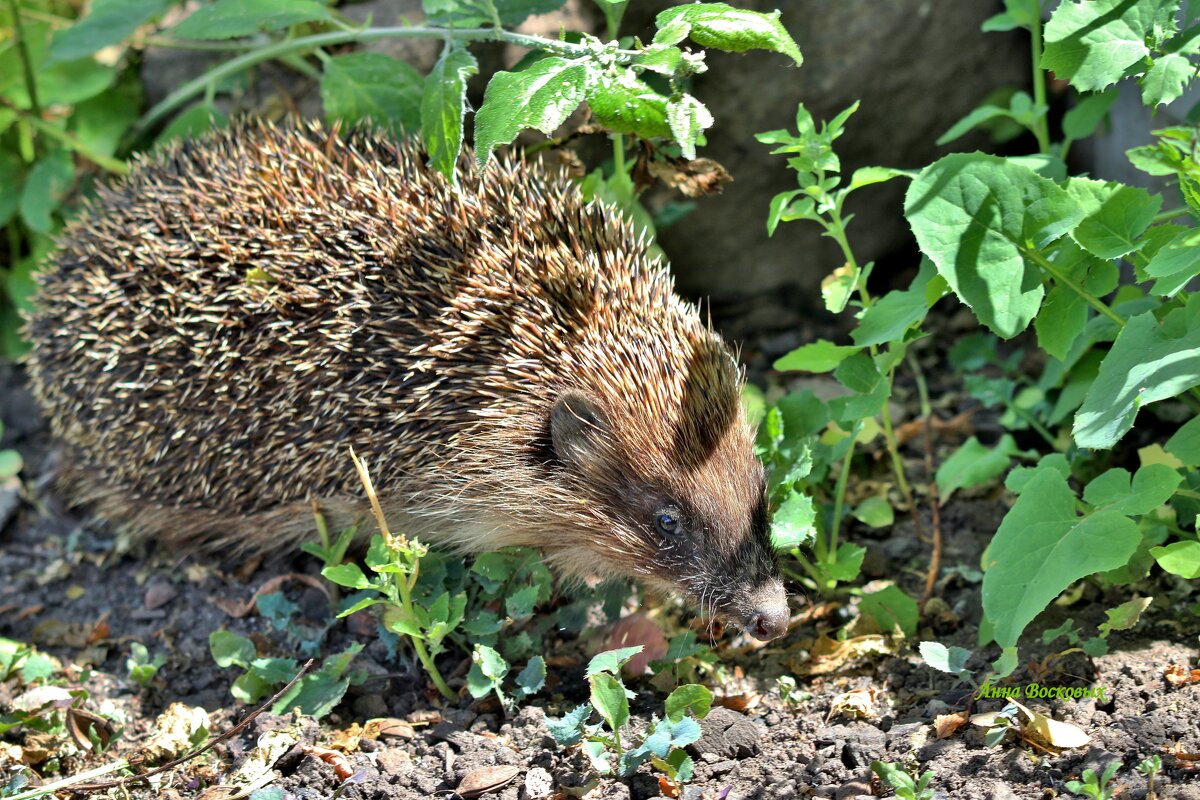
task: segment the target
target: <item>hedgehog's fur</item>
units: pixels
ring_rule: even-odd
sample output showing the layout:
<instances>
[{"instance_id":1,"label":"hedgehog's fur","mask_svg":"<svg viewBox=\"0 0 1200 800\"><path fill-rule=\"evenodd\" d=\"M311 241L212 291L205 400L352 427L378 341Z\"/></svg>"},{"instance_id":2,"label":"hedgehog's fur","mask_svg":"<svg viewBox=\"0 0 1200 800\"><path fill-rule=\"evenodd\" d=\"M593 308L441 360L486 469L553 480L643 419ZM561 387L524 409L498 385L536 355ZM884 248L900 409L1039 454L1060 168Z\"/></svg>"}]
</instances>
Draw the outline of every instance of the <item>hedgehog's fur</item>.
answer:
<instances>
[{"instance_id":1,"label":"hedgehog's fur","mask_svg":"<svg viewBox=\"0 0 1200 800\"><path fill-rule=\"evenodd\" d=\"M348 454L351 445L368 460L392 528L471 551L510 545L534 546L570 575L630 575L654 587L681 591L708 609L747 625L765 605L774 615L758 633L777 633L783 598L765 532L764 479L739 402L740 374L726 346L674 292L670 277L616 212L584 201L573 184L531 164L503 160L482 172L465 160L458 167L458 190L426 166L420 149L365 130L342 136L316 126L245 121L192 142L173 145L137 162L127 180L105 189L64 233L29 320L32 384L63 444L74 499L94 503L103 516L177 546L259 550L291 547L312 534L312 500L339 526L370 516ZM687 533L669 538L653 527L664 505L678 506Z\"/></svg>"}]
</instances>

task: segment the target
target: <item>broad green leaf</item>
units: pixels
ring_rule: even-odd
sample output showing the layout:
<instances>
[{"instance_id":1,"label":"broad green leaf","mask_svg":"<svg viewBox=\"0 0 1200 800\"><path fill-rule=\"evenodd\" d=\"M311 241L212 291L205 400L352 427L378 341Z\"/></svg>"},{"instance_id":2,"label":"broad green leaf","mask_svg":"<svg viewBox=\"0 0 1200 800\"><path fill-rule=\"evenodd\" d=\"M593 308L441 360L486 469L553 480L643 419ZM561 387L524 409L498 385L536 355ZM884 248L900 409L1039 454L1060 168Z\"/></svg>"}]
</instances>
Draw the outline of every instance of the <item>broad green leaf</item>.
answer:
<instances>
[{"instance_id":1,"label":"broad green leaf","mask_svg":"<svg viewBox=\"0 0 1200 800\"><path fill-rule=\"evenodd\" d=\"M1064 0L1052 13L1044 31L1044 52L1041 65L1067 81L1080 92L1101 90L1121 79L1127 70L1151 54L1145 40L1153 32L1156 13L1163 0Z\"/></svg>"},{"instance_id":2,"label":"broad green leaf","mask_svg":"<svg viewBox=\"0 0 1200 800\"><path fill-rule=\"evenodd\" d=\"M852 514L855 518L872 528L880 528L887 527L893 524L895 515L893 507L886 498L875 496L866 499L853 509Z\"/></svg>"},{"instance_id":3,"label":"broad green leaf","mask_svg":"<svg viewBox=\"0 0 1200 800\"><path fill-rule=\"evenodd\" d=\"M490 679L499 682L508 674L510 667L506 660L493 648L486 645L476 643L472 653L472 661L479 666L482 673Z\"/></svg>"},{"instance_id":4,"label":"broad green leaf","mask_svg":"<svg viewBox=\"0 0 1200 800\"><path fill-rule=\"evenodd\" d=\"M1075 418L1073 433L1077 446L1098 449L1109 449L1131 428L1140 408L1147 404L1175 396L1200 383L1200 298L1193 298L1186 309L1176 309L1161 324L1150 311L1130 318L1118 335ZM1185 326L1181 333L1176 328Z\"/></svg>"},{"instance_id":5,"label":"broad green leaf","mask_svg":"<svg viewBox=\"0 0 1200 800\"><path fill-rule=\"evenodd\" d=\"M1192 540L1173 542L1168 546L1151 548L1150 552L1160 566L1167 572L1189 579L1200 578L1200 542Z\"/></svg>"},{"instance_id":6,"label":"broad green leaf","mask_svg":"<svg viewBox=\"0 0 1200 800\"><path fill-rule=\"evenodd\" d=\"M916 636L920 614L916 601L897 586L890 585L873 592L864 592L860 601L861 612L873 619L881 630L890 633L898 627L905 638L912 638Z\"/></svg>"},{"instance_id":7,"label":"broad green leaf","mask_svg":"<svg viewBox=\"0 0 1200 800\"><path fill-rule=\"evenodd\" d=\"M92 0L88 14L69 27L58 31L54 36L49 52L49 59L56 61L70 61L88 56L108 46L119 44L142 25L162 12L172 0Z\"/></svg>"},{"instance_id":8,"label":"broad green leaf","mask_svg":"<svg viewBox=\"0 0 1200 800\"><path fill-rule=\"evenodd\" d=\"M74 105L101 94L113 84L117 77L119 70L117 66L102 64L92 58L83 58L71 61L56 62L37 68L37 84L38 98L42 107L61 105ZM16 106L27 110L30 106L25 84L21 81L6 92Z\"/></svg>"},{"instance_id":9,"label":"broad green leaf","mask_svg":"<svg viewBox=\"0 0 1200 800\"><path fill-rule=\"evenodd\" d=\"M851 337L859 348L899 341L908 329L920 324L925 318L930 308L948 289L944 280L937 274L936 269L930 260L923 258L917 275L907 290L890 292L877 300L861 314L858 326L851 333ZM939 285L934 291L930 291L933 280Z\"/></svg>"},{"instance_id":10,"label":"broad green leaf","mask_svg":"<svg viewBox=\"0 0 1200 800\"><path fill-rule=\"evenodd\" d=\"M924 661L931 667L940 671L959 676L967 675L966 664L972 654L969 650L955 646L947 646L938 642L920 642L918 649Z\"/></svg>"},{"instance_id":11,"label":"broad green leaf","mask_svg":"<svg viewBox=\"0 0 1200 800\"><path fill-rule=\"evenodd\" d=\"M955 491L961 488L973 488L998 478L1008 470L1013 457L1021 452L1010 434L1004 434L993 449L980 443L973 435L939 466L936 476L940 504L944 504Z\"/></svg>"},{"instance_id":12,"label":"broad green leaf","mask_svg":"<svg viewBox=\"0 0 1200 800\"><path fill-rule=\"evenodd\" d=\"M1143 104L1153 107L1170 103L1179 98L1196 73L1196 68L1186 56L1176 53L1171 53L1156 58L1152 66L1141 79Z\"/></svg>"},{"instance_id":13,"label":"broad green leaf","mask_svg":"<svg viewBox=\"0 0 1200 800\"><path fill-rule=\"evenodd\" d=\"M697 719L703 719L711 708L713 696L710 690L700 684L687 684L678 687L672 691L665 702L665 714L667 719L673 722L681 721L690 709Z\"/></svg>"},{"instance_id":14,"label":"broad green leaf","mask_svg":"<svg viewBox=\"0 0 1200 800\"><path fill-rule=\"evenodd\" d=\"M1113 631L1128 630L1134 627L1142 614L1152 601L1153 597L1136 597L1114 608L1105 611L1107 620L1099 626L1099 631L1102 636L1106 636Z\"/></svg>"},{"instance_id":15,"label":"broad green leaf","mask_svg":"<svg viewBox=\"0 0 1200 800\"><path fill-rule=\"evenodd\" d=\"M19 205L21 216L29 228L39 233L49 233L53 225L52 215L66 196L74 181L75 175L74 163L69 151L57 150L44 156L34 164L27 177L20 196Z\"/></svg>"},{"instance_id":16,"label":"broad green leaf","mask_svg":"<svg viewBox=\"0 0 1200 800\"><path fill-rule=\"evenodd\" d=\"M1166 443L1165 448L1168 452L1180 459L1186 467L1200 466L1200 415L1191 419L1177 430Z\"/></svg>"},{"instance_id":17,"label":"broad green leaf","mask_svg":"<svg viewBox=\"0 0 1200 800\"><path fill-rule=\"evenodd\" d=\"M1103 92L1085 95L1078 99L1074 107L1067 111L1063 118L1062 124L1063 132L1070 138L1076 140L1090 137L1107 114L1118 95L1118 90L1114 88Z\"/></svg>"},{"instance_id":18,"label":"broad green leaf","mask_svg":"<svg viewBox=\"0 0 1200 800\"><path fill-rule=\"evenodd\" d=\"M19 452L13 449L0 450L0 479L14 477L19 474L23 467L23 459Z\"/></svg>"},{"instance_id":19,"label":"broad green leaf","mask_svg":"<svg viewBox=\"0 0 1200 800\"><path fill-rule=\"evenodd\" d=\"M1093 479L1085 488L1083 497L1086 502L1106 510L1110 510L1131 516L1148 514L1167 502L1181 483L1182 477L1178 471L1162 464L1150 464L1139 469L1132 479L1128 471L1120 468L1112 468Z\"/></svg>"},{"instance_id":20,"label":"broad green leaf","mask_svg":"<svg viewBox=\"0 0 1200 800\"><path fill-rule=\"evenodd\" d=\"M238 701L249 705L256 704L266 697L271 695L275 685L265 680L254 671L248 671L236 678L231 687L231 695Z\"/></svg>"},{"instance_id":21,"label":"broad green leaf","mask_svg":"<svg viewBox=\"0 0 1200 800\"><path fill-rule=\"evenodd\" d=\"M232 632L225 630L218 630L211 633L209 637L210 651L218 667L225 668L237 665L247 669L257 657L255 645L248 639Z\"/></svg>"},{"instance_id":22,"label":"broad green leaf","mask_svg":"<svg viewBox=\"0 0 1200 800\"><path fill-rule=\"evenodd\" d=\"M704 131L714 123L713 116L703 104L691 95L685 94L680 97L671 99L667 104L666 113L671 133L680 146L682 157L690 160L695 158L697 141Z\"/></svg>"},{"instance_id":23,"label":"broad green leaf","mask_svg":"<svg viewBox=\"0 0 1200 800\"><path fill-rule=\"evenodd\" d=\"M656 25L660 32L671 31L664 39L655 36L655 43L674 44L680 40L674 37L681 26L686 26L687 36L700 45L730 52L743 52L753 49L764 49L788 55L798 67L804 62L798 47L780 21L780 12L764 13L735 8L724 3L692 3L669 8L659 13L656 18Z\"/></svg>"},{"instance_id":24,"label":"broad green leaf","mask_svg":"<svg viewBox=\"0 0 1200 800\"><path fill-rule=\"evenodd\" d=\"M370 582L357 564L351 563L341 564L323 568L321 573L323 577L341 586L356 589L364 589L370 586Z\"/></svg>"},{"instance_id":25,"label":"broad green leaf","mask_svg":"<svg viewBox=\"0 0 1200 800\"><path fill-rule=\"evenodd\" d=\"M851 178L848 188L852 190L889 181L899 177L912 179L916 177L917 171L887 167L875 166L868 166L856 169Z\"/></svg>"},{"instance_id":26,"label":"broad green leaf","mask_svg":"<svg viewBox=\"0 0 1200 800\"><path fill-rule=\"evenodd\" d=\"M1039 346L1050 355L1060 360L1065 360L1072 347L1086 327L1088 319L1088 305L1078 293L1064 285L1056 284L1047 294L1034 324Z\"/></svg>"},{"instance_id":27,"label":"broad green leaf","mask_svg":"<svg viewBox=\"0 0 1200 800\"><path fill-rule=\"evenodd\" d=\"M823 562L819 566L826 576L841 582L850 582L857 578L861 570L861 566L867 549L849 542L843 542L838 548L835 560L831 562Z\"/></svg>"},{"instance_id":28,"label":"broad green leaf","mask_svg":"<svg viewBox=\"0 0 1200 800\"><path fill-rule=\"evenodd\" d=\"M671 128L667 121L667 98L657 92L628 69L618 69L615 74L607 72L598 72L590 83L586 99L597 121L613 132L635 134L644 138L666 138L671 136Z\"/></svg>"},{"instance_id":29,"label":"broad green leaf","mask_svg":"<svg viewBox=\"0 0 1200 800\"><path fill-rule=\"evenodd\" d=\"M295 709L299 709L300 713L319 719L329 714L338 705L350 684L347 679L337 679L322 673L317 673L303 678L278 700L272 705L271 713L278 715L287 714Z\"/></svg>"},{"instance_id":30,"label":"broad green leaf","mask_svg":"<svg viewBox=\"0 0 1200 800\"><path fill-rule=\"evenodd\" d=\"M508 616L518 621L527 619L532 616L537 600L539 587L535 585L528 585L515 591L506 598L505 605Z\"/></svg>"},{"instance_id":31,"label":"broad green leaf","mask_svg":"<svg viewBox=\"0 0 1200 800\"><path fill-rule=\"evenodd\" d=\"M1118 183L1078 178L1072 178L1068 184L1067 191L1084 212L1084 216L1070 234L1081 247L1101 259L1114 259L1139 249L1138 239L1149 225L1162 203L1161 195L1151 195L1143 189Z\"/></svg>"},{"instance_id":32,"label":"broad green leaf","mask_svg":"<svg viewBox=\"0 0 1200 800\"><path fill-rule=\"evenodd\" d=\"M77 138L88 146L91 152L109 156L115 153L124 134L137 119L142 102L141 84L134 72L130 71L109 90L76 106L69 122Z\"/></svg>"},{"instance_id":33,"label":"broad green leaf","mask_svg":"<svg viewBox=\"0 0 1200 800\"><path fill-rule=\"evenodd\" d=\"M228 127L229 119L226 114L214 106L203 103L199 103L190 107L174 118L158 136L155 140L156 144L165 142L177 138L193 138L211 129L223 129Z\"/></svg>"},{"instance_id":34,"label":"broad green leaf","mask_svg":"<svg viewBox=\"0 0 1200 800\"><path fill-rule=\"evenodd\" d=\"M936 140L935 144L939 146L947 144L961 137L982 123L998 117L1011 117L1011 112L1006 108L997 105L987 104L975 108L953 125Z\"/></svg>"},{"instance_id":35,"label":"broad green leaf","mask_svg":"<svg viewBox=\"0 0 1200 800\"><path fill-rule=\"evenodd\" d=\"M612 731L618 731L629 720L629 707L625 687L617 678L606 672L600 672L589 677L591 704L605 720Z\"/></svg>"},{"instance_id":36,"label":"broad green leaf","mask_svg":"<svg viewBox=\"0 0 1200 800\"><path fill-rule=\"evenodd\" d=\"M863 349L857 346L839 346L825 340L820 340L800 347L774 361L773 369L780 371L830 372L845 359Z\"/></svg>"},{"instance_id":37,"label":"broad green leaf","mask_svg":"<svg viewBox=\"0 0 1200 800\"><path fill-rule=\"evenodd\" d=\"M475 142L476 156L482 166L496 148L511 143L522 129L532 128L548 135L560 126L585 98L589 76L588 64L584 59L570 60L558 57L545 57L518 72L497 72L486 88L483 105L475 115Z\"/></svg>"},{"instance_id":38,"label":"broad green leaf","mask_svg":"<svg viewBox=\"0 0 1200 800\"><path fill-rule=\"evenodd\" d=\"M816 535L815 523L816 515L812 497L793 491L775 512L771 520L770 536L773 547L777 550L790 550L794 548L810 546Z\"/></svg>"},{"instance_id":39,"label":"broad green leaf","mask_svg":"<svg viewBox=\"0 0 1200 800\"><path fill-rule=\"evenodd\" d=\"M642 645L629 647L616 649L599 653L590 660L585 676L589 678L604 672L618 674L622 666L643 649Z\"/></svg>"},{"instance_id":40,"label":"broad green leaf","mask_svg":"<svg viewBox=\"0 0 1200 800\"><path fill-rule=\"evenodd\" d=\"M490 26L494 24L492 13L493 7L502 26L515 27L530 16L550 13L563 6L564 0L481 0L423 0L424 9L430 24L460 28Z\"/></svg>"},{"instance_id":41,"label":"broad green leaf","mask_svg":"<svg viewBox=\"0 0 1200 800\"><path fill-rule=\"evenodd\" d=\"M16 154L0 149L0 186L5 187L0 193L0 225L5 225L17 211L21 194L22 175L24 167L21 158Z\"/></svg>"},{"instance_id":42,"label":"broad green leaf","mask_svg":"<svg viewBox=\"0 0 1200 800\"><path fill-rule=\"evenodd\" d=\"M1043 178L1047 178L1057 183L1065 181L1067 174L1066 164L1059 157L1049 154L1036 153L1027 155L1009 156L1006 160L1011 164L1028 168Z\"/></svg>"},{"instance_id":43,"label":"broad green leaf","mask_svg":"<svg viewBox=\"0 0 1200 800\"><path fill-rule=\"evenodd\" d=\"M380 125L398 124L406 130L415 131L420 129L423 92L422 78L418 72L406 63L380 53L362 52L333 57L326 62L320 88L326 117L328 121L340 120L348 124L368 120Z\"/></svg>"},{"instance_id":44,"label":"broad green leaf","mask_svg":"<svg viewBox=\"0 0 1200 800\"><path fill-rule=\"evenodd\" d=\"M1044 247L1074 227L1084 215L1076 203L1060 186L1028 169L997 157L978 154L950 154L922 171L907 192L904 210L923 253L931 259L952 289L986 326L1005 339L1022 332L1038 312L1044 295L1040 268L1026 256L1030 250Z\"/></svg>"},{"instance_id":45,"label":"broad green leaf","mask_svg":"<svg viewBox=\"0 0 1200 800\"><path fill-rule=\"evenodd\" d=\"M546 672L546 666L544 658L539 655L530 659L527 664L518 674L515 679L516 684L523 695L528 696L540 691L545 686Z\"/></svg>"},{"instance_id":46,"label":"broad green leaf","mask_svg":"<svg viewBox=\"0 0 1200 800\"><path fill-rule=\"evenodd\" d=\"M1158 248L1153 254L1143 269L1148 278L1158 279L1151 290L1153 294L1170 297L1175 295L1194 277L1200 273L1200 243L1195 229L1184 229L1165 245Z\"/></svg>"},{"instance_id":47,"label":"broad green leaf","mask_svg":"<svg viewBox=\"0 0 1200 800\"><path fill-rule=\"evenodd\" d=\"M217 0L211 4L203 5L173 28L169 33L181 39L228 39L277 30L304 22L330 21L332 17L328 8L317 0Z\"/></svg>"},{"instance_id":48,"label":"broad green leaf","mask_svg":"<svg viewBox=\"0 0 1200 800\"><path fill-rule=\"evenodd\" d=\"M431 167L453 182L456 178L455 164L463 142L463 121L467 103L466 92L468 78L478 72L478 65L473 55L464 48L447 46L424 83L421 105L421 128Z\"/></svg>"},{"instance_id":49,"label":"broad green leaf","mask_svg":"<svg viewBox=\"0 0 1200 800\"><path fill-rule=\"evenodd\" d=\"M554 740L561 746L566 747L577 743L581 740L582 727L593 710L590 704L584 704L579 706L568 714L557 720L551 719L546 719L546 726Z\"/></svg>"},{"instance_id":50,"label":"broad green leaf","mask_svg":"<svg viewBox=\"0 0 1200 800\"><path fill-rule=\"evenodd\" d=\"M633 59L634 64L645 69L665 75L674 75L684 57L683 51L679 48L674 46L652 45Z\"/></svg>"},{"instance_id":51,"label":"broad green leaf","mask_svg":"<svg viewBox=\"0 0 1200 800\"><path fill-rule=\"evenodd\" d=\"M843 360L834 371L834 377L844 386L854 392L862 394L868 394L874 391L882 379L880 372L871 356L864 352L860 351Z\"/></svg>"},{"instance_id":52,"label":"broad green leaf","mask_svg":"<svg viewBox=\"0 0 1200 800\"><path fill-rule=\"evenodd\" d=\"M1095 573L1117 568L1128 561L1141 539L1137 526L1128 516L1106 509L1081 518L1076 512L1076 499L1063 476L1055 469L1044 468L1038 470L1024 488L989 545L982 593L984 612L994 624L995 641L1003 647L1015 646L1022 631L1049 603L1075 581Z\"/></svg>"}]
</instances>

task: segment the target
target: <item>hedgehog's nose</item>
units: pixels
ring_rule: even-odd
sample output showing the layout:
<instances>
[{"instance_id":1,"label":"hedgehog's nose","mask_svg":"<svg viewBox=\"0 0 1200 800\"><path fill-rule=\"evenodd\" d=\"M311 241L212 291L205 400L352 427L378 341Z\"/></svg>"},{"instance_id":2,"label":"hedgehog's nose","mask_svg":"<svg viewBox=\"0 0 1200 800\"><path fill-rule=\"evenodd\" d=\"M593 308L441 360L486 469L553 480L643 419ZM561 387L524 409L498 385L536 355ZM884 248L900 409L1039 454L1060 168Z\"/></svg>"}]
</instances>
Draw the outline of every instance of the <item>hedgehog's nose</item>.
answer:
<instances>
[{"instance_id":1,"label":"hedgehog's nose","mask_svg":"<svg viewBox=\"0 0 1200 800\"><path fill-rule=\"evenodd\" d=\"M787 631L790 619L790 614L785 590L779 581L772 581L754 593L754 609L749 618L747 630L750 634L762 641L768 641L783 636Z\"/></svg>"}]
</instances>

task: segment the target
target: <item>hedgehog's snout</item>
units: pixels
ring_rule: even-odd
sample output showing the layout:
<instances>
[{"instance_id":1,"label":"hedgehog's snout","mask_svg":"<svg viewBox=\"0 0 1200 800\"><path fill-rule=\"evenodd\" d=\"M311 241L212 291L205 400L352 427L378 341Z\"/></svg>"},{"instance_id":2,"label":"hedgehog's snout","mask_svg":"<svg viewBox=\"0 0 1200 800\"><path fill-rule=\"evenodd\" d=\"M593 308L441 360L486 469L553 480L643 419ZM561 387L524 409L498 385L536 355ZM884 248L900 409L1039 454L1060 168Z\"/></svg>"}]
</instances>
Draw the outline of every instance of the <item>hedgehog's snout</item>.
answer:
<instances>
[{"instance_id":1,"label":"hedgehog's snout","mask_svg":"<svg viewBox=\"0 0 1200 800\"><path fill-rule=\"evenodd\" d=\"M766 641L781 637L787 632L790 620L790 613L785 588L780 580L772 578L759 586L749 594L749 603L750 611L743 625L746 631L759 640Z\"/></svg>"}]
</instances>

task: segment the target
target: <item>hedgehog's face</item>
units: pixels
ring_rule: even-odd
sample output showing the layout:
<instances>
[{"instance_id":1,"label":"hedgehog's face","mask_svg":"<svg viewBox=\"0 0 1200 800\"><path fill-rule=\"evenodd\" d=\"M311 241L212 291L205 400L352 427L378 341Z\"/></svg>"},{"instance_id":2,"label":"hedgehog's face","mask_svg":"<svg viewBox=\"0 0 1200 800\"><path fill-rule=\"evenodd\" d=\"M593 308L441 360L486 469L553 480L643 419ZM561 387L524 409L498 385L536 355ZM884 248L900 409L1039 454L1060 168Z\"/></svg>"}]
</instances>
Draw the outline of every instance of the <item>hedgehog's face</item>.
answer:
<instances>
[{"instance_id":1,"label":"hedgehog's face","mask_svg":"<svg viewBox=\"0 0 1200 800\"><path fill-rule=\"evenodd\" d=\"M550 422L552 444L573 492L581 493L587 512L579 515L579 527L589 528L588 535L573 540L593 552L580 554L595 563L616 564L621 572L652 589L684 595L704 613L732 622L763 641L785 634L789 618L787 599L770 545L763 468L753 454L753 435L741 412L737 396L703 398L706 413L681 415L691 426L704 426L702 431L675 424L667 445L657 448L650 441L640 445L621 434L622 408L605 409L594 396L570 390L553 405ZM726 424L714 426L713 403L733 402L732 414L717 414Z\"/></svg>"}]
</instances>

